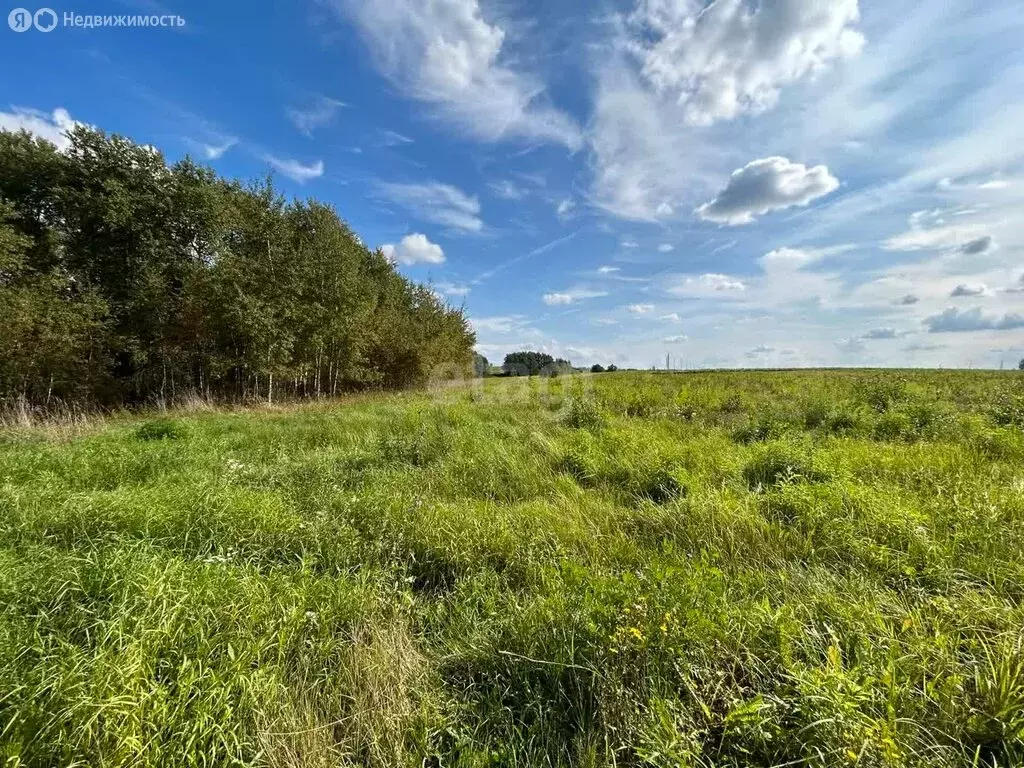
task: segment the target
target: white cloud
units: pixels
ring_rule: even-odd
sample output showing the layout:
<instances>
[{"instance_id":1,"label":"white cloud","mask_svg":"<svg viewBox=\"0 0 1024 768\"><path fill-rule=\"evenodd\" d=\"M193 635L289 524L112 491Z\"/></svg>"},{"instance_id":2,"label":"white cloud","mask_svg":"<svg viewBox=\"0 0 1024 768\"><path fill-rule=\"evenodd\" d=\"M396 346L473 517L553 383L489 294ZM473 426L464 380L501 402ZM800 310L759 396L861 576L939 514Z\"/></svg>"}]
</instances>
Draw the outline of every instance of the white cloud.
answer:
<instances>
[{"instance_id":1,"label":"white cloud","mask_svg":"<svg viewBox=\"0 0 1024 768\"><path fill-rule=\"evenodd\" d=\"M504 316L491 316L479 318L471 318L470 322L477 334L491 334L501 336L505 336L514 334L536 336L540 332L529 326L529 319L523 315L506 315Z\"/></svg>"},{"instance_id":2,"label":"white cloud","mask_svg":"<svg viewBox=\"0 0 1024 768\"><path fill-rule=\"evenodd\" d=\"M652 304L634 304L626 307L627 311L634 314L649 314L655 310L655 306Z\"/></svg>"},{"instance_id":3,"label":"white cloud","mask_svg":"<svg viewBox=\"0 0 1024 768\"><path fill-rule=\"evenodd\" d=\"M676 313L667 313L669 314L662 315L659 319L671 322L680 322L681 320L680 316Z\"/></svg>"},{"instance_id":4,"label":"white cloud","mask_svg":"<svg viewBox=\"0 0 1024 768\"><path fill-rule=\"evenodd\" d=\"M433 106L442 117L483 140L494 141L507 136L557 142L574 149L582 144L580 129L568 115L546 103L543 85L537 78L509 67L505 53L506 32L500 25L484 20L478 0L437 0L425 4L422 0L391 0L376 2L361 0L328 0L339 12L352 20L363 36L380 71L409 96Z\"/></svg>"},{"instance_id":5,"label":"white cloud","mask_svg":"<svg viewBox=\"0 0 1024 768\"><path fill-rule=\"evenodd\" d=\"M231 137L224 140L216 144L200 143L199 146L204 156L208 160L215 160L219 159L229 150L238 144L238 139Z\"/></svg>"},{"instance_id":6,"label":"white cloud","mask_svg":"<svg viewBox=\"0 0 1024 768\"><path fill-rule=\"evenodd\" d=\"M331 122L338 111L347 104L335 99L320 95L310 104L302 108L291 108L287 110L287 116L302 135L311 138L314 130Z\"/></svg>"},{"instance_id":7,"label":"white cloud","mask_svg":"<svg viewBox=\"0 0 1024 768\"><path fill-rule=\"evenodd\" d=\"M558 202L556 209L557 217L563 220L570 217L573 213L575 211L576 205L573 200L566 198Z\"/></svg>"},{"instance_id":8,"label":"white cloud","mask_svg":"<svg viewBox=\"0 0 1024 768\"><path fill-rule=\"evenodd\" d=\"M440 246L429 241L425 235L418 233L414 233L404 237L397 245L387 244L381 246L381 250L388 259L395 263L410 265L421 263L430 264L440 264L445 262L445 256L443 250Z\"/></svg>"},{"instance_id":9,"label":"white cloud","mask_svg":"<svg viewBox=\"0 0 1024 768\"><path fill-rule=\"evenodd\" d=\"M685 335L677 335L663 338L663 342L667 344L677 344L686 342L689 338Z\"/></svg>"},{"instance_id":10,"label":"white cloud","mask_svg":"<svg viewBox=\"0 0 1024 768\"><path fill-rule=\"evenodd\" d=\"M766 273L787 272L796 271L818 260L823 252L783 247L772 251L760 257L759 264Z\"/></svg>"},{"instance_id":11,"label":"white cloud","mask_svg":"<svg viewBox=\"0 0 1024 768\"><path fill-rule=\"evenodd\" d=\"M264 160L282 174L301 184L320 177L324 174L324 164L322 160L306 165L296 160L280 158L272 155L265 155Z\"/></svg>"},{"instance_id":12,"label":"white cloud","mask_svg":"<svg viewBox=\"0 0 1024 768\"><path fill-rule=\"evenodd\" d=\"M391 183L380 185L381 192L389 199L407 208L423 219L464 231L478 232L483 229L483 222L480 217L481 208L477 198L470 196L453 186L435 182L429 182L420 184L412 183L405 184Z\"/></svg>"},{"instance_id":13,"label":"white cloud","mask_svg":"<svg viewBox=\"0 0 1024 768\"><path fill-rule=\"evenodd\" d=\"M724 274L707 273L697 276L684 276L674 284L670 285L666 290L673 295L686 298L731 298L730 294L734 296L741 294L746 290L746 284L742 281Z\"/></svg>"},{"instance_id":14,"label":"white cloud","mask_svg":"<svg viewBox=\"0 0 1024 768\"><path fill-rule=\"evenodd\" d=\"M573 288L563 292L554 292L543 295L543 302L550 306L570 305L575 302L588 299L604 297L609 294L605 291L593 290L581 287L577 288Z\"/></svg>"},{"instance_id":15,"label":"white cloud","mask_svg":"<svg viewBox=\"0 0 1024 768\"><path fill-rule=\"evenodd\" d=\"M826 69L831 61L858 54L865 40L855 27L859 19L858 0L832 0L823 3L810 0L777 0L752 5L741 0L719 0L709 3L692 0L641 0L629 20L635 31L633 50L642 62L642 77L657 92L673 98L683 107L684 120L693 125L706 125L747 112L758 113L775 105L783 86Z\"/></svg>"},{"instance_id":16,"label":"white cloud","mask_svg":"<svg viewBox=\"0 0 1024 768\"><path fill-rule=\"evenodd\" d=\"M938 314L926 318L924 322L930 333L983 331L988 330L1008 330L1024 328L1024 315L1016 313L1007 313L1001 316L983 313L981 309L976 307L969 310L961 310L954 308L948 308Z\"/></svg>"},{"instance_id":17,"label":"white cloud","mask_svg":"<svg viewBox=\"0 0 1024 768\"><path fill-rule=\"evenodd\" d=\"M960 283L951 291L950 296L955 298L974 297L979 297L987 294L987 286L981 283Z\"/></svg>"},{"instance_id":18,"label":"white cloud","mask_svg":"<svg viewBox=\"0 0 1024 768\"><path fill-rule=\"evenodd\" d=\"M466 297L471 291L471 287L467 285L449 283L445 282L436 284L437 291L443 295L453 297Z\"/></svg>"},{"instance_id":19,"label":"white cloud","mask_svg":"<svg viewBox=\"0 0 1024 768\"><path fill-rule=\"evenodd\" d=\"M658 246L658 251L661 253L666 254L674 251L674 246L670 244L665 243Z\"/></svg>"},{"instance_id":20,"label":"white cloud","mask_svg":"<svg viewBox=\"0 0 1024 768\"><path fill-rule=\"evenodd\" d=\"M77 126L82 124L72 118L66 109L58 108L49 114L39 110L13 106L10 112L0 112L0 130L14 132L25 130L37 137L48 141L56 145L59 150L64 151L70 146L70 142L66 135L70 131Z\"/></svg>"},{"instance_id":21,"label":"white cloud","mask_svg":"<svg viewBox=\"0 0 1024 768\"><path fill-rule=\"evenodd\" d=\"M549 293L544 295L543 299L544 303L550 306L564 305L568 305L572 303L573 299L571 295L563 293Z\"/></svg>"},{"instance_id":22,"label":"white cloud","mask_svg":"<svg viewBox=\"0 0 1024 768\"><path fill-rule=\"evenodd\" d=\"M491 191L496 197L507 200L519 200L526 196L526 191L508 179L492 182L488 186Z\"/></svg>"},{"instance_id":23,"label":"white cloud","mask_svg":"<svg viewBox=\"0 0 1024 768\"><path fill-rule=\"evenodd\" d=\"M603 275L613 274L622 270L618 267L605 265L600 266L596 272Z\"/></svg>"},{"instance_id":24,"label":"white cloud","mask_svg":"<svg viewBox=\"0 0 1024 768\"><path fill-rule=\"evenodd\" d=\"M402 134L391 130L382 130L380 133L380 140L382 145L388 147L400 146L414 143L413 139Z\"/></svg>"},{"instance_id":25,"label":"white cloud","mask_svg":"<svg viewBox=\"0 0 1024 768\"><path fill-rule=\"evenodd\" d=\"M945 250L955 249L964 255L978 255L993 247L993 239L990 235L982 234L984 224L976 221L958 219L955 224L949 224L947 220L965 212L957 209L936 209L916 212L910 216L908 231L884 241L883 248L892 251Z\"/></svg>"},{"instance_id":26,"label":"white cloud","mask_svg":"<svg viewBox=\"0 0 1024 768\"><path fill-rule=\"evenodd\" d=\"M619 244L621 248L626 249L634 249L639 247L638 243L632 240L628 239L622 239Z\"/></svg>"},{"instance_id":27,"label":"white cloud","mask_svg":"<svg viewBox=\"0 0 1024 768\"><path fill-rule=\"evenodd\" d=\"M742 168L734 171L725 189L714 199L696 209L696 213L705 220L734 225L751 223L756 216L794 206L806 206L812 201L828 194L838 188L839 183L826 166L821 165L810 168L802 164L794 163L783 157L770 157L752 161Z\"/></svg>"}]
</instances>

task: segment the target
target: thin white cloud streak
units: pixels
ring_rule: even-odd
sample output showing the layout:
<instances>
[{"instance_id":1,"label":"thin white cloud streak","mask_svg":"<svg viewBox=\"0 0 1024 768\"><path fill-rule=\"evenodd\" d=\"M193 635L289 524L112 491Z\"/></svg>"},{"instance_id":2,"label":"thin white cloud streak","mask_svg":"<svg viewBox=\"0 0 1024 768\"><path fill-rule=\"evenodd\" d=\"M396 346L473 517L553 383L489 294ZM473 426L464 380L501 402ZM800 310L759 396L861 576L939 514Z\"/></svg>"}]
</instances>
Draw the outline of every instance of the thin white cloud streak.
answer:
<instances>
[{"instance_id":1,"label":"thin white cloud streak","mask_svg":"<svg viewBox=\"0 0 1024 768\"><path fill-rule=\"evenodd\" d=\"M325 169L322 159L307 165L293 159L282 158L269 154L264 157L265 161L282 174L296 182L302 184L322 176Z\"/></svg>"},{"instance_id":2,"label":"thin white cloud streak","mask_svg":"<svg viewBox=\"0 0 1024 768\"><path fill-rule=\"evenodd\" d=\"M422 219L466 232L478 233L484 229L484 224L480 216L481 206L478 199L451 185L435 182L422 183L382 183L378 185L380 193L387 199L404 207Z\"/></svg>"}]
</instances>

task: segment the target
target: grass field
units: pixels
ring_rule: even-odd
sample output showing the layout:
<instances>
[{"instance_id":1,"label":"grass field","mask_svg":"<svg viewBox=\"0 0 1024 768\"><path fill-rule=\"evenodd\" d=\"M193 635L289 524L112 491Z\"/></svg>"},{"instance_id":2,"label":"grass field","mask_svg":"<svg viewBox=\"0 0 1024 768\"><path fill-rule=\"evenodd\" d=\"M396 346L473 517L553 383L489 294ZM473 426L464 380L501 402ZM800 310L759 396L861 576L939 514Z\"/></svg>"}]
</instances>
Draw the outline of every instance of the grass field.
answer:
<instances>
[{"instance_id":1,"label":"grass field","mask_svg":"<svg viewBox=\"0 0 1024 768\"><path fill-rule=\"evenodd\" d=\"M483 385L260 412L215 412L3 429L0 444L0 765L13 766L904 766L1022 766L1024 751L1024 376L1015 373L818 371L607 375L554 380L492 380Z\"/></svg>"}]
</instances>

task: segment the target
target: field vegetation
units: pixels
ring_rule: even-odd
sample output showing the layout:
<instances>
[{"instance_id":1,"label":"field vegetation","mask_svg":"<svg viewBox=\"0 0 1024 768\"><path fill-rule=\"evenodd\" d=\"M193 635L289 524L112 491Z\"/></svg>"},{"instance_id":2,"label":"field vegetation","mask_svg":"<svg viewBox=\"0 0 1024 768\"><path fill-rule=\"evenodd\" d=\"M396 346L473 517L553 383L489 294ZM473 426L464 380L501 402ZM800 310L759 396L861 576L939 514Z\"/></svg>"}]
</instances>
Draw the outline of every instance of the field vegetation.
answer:
<instances>
[{"instance_id":1,"label":"field vegetation","mask_svg":"<svg viewBox=\"0 0 1024 768\"><path fill-rule=\"evenodd\" d=\"M736 766L1024 766L1024 378L1014 373L809 371L599 375L493 379L431 392L368 395L277 409L185 412L3 427L0 445L0 759L4 766Z\"/></svg>"}]
</instances>

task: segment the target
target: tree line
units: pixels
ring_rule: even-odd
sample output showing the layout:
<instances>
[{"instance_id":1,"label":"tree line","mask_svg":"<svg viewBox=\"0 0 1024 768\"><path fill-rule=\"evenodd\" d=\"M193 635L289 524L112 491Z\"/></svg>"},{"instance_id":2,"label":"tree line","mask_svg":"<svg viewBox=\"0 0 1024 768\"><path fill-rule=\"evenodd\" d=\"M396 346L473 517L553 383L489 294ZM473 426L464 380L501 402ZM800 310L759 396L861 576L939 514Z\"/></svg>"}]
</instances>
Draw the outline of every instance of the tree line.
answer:
<instances>
[{"instance_id":1,"label":"tree line","mask_svg":"<svg viewBox=\"0 0 1024 768\"><path fill-rule=\"evenodd\" d=\"M187 158L170 166L159 152L118 136L78 126L70 134L66 150L24 132L0 132L0 396L0 400L24 398L33 403L68 402L114 404L176 399L188 394L239 400L324 396L366 387L396 388L420 383L437 370L471 370L474 336L462 310L448 306L429 288L402 277L379 250L370 250L329 205L312 200L287 202L269 179L247 184L221 178Z\"/></svg>"}]
</instances>

